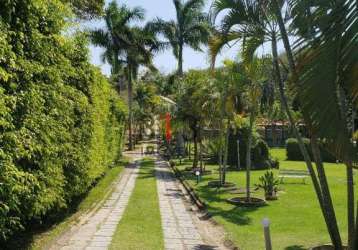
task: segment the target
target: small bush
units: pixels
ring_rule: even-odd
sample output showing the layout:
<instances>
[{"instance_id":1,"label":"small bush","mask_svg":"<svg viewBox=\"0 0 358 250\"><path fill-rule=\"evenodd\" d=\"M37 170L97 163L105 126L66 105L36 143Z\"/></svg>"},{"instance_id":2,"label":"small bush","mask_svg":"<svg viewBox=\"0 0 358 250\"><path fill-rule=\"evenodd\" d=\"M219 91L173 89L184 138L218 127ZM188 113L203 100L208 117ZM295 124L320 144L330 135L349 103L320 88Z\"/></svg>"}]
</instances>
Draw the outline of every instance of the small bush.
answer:
<instances>
[{"instance_id":1,"label":"small bush","mask_svg":"<svg viewBox=\"0 0 358 250\"><path fill-rule=\"evenodd\" d=\"M299 161L303 160L303 156L302 155L298 144L297 139L293 138L289 138L286 142L286 149L287 159L290 160L295 161ZM311 152L310 146L310 140L306 138L304 138L303 141L307 149ZM313 155L311 153L309 154Z\"/></svg>"},{"instance_id":2,"label":"small bush","mask_svg":"<svg viewBox=\"0 0 358 250\"><path fill-rule=\"evenodd\" d=\"M239 147L240 156L240 160L241 166L246 166L246 156L247 146L248 132L249 134L248 128L244 127L240 129L235 133L231 133L229 137L228 160L228 164L232 167L237 167L237 139L239 138L240 142ZM253 135L253 146L251 150L252 168L255 169L267 169L272 168L272 160L270 159L269 148L266 142L260 138L258 134L254 130Z\"/></svg>"},{"instance_id":3,"label":"small bush","mask_svg":"<svg viewBox=\"0 0 358 250\"><path fill-rule=\"evenodd\" d=\"M155 150L155 147L152 145L148 145L146 148L146 152L144 153L149 154L154 154Z\"/></svg>"},{"instance_id":4,"label":"small bush","mask_svg":"<svg viewBox=\"0 0 358 250\"><path fill-rule=\"evenodd\" d=\"M176 165L175 162L176 161L170 160L169 163L171 167L174 167Z\"/></svg>"},{"instance_id":5,"label":"small bush","mask_svg":"<svg viewBox=\"0 0 358 250\"><path fill-rule=\"evenodd\" d=\"M301 153L298 143L297 139L293 138L289 138L286 142L286 148L287 160L298 161L303 161L304 159L303 155ZM329 152L325 149L325 146L323 142L320 142L320 144L321 156L324 162L336 162L336 158ZM311 150L310 140L306 138L302 138L305 145L312 160L313 160L312 149Z\"/></svg>"}]
</instances>

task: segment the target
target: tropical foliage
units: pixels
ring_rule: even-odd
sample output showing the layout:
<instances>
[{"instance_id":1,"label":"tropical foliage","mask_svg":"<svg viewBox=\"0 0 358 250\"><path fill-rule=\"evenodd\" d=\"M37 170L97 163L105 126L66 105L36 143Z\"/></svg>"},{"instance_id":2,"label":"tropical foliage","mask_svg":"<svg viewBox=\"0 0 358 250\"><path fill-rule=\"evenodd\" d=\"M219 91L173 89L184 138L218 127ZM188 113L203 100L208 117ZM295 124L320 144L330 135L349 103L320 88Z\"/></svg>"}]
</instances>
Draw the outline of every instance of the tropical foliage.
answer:
<instances>
[{"instance_id":1,"label":"tropical foliage","mask_svg":"<svg viewBox=\"0 0 358 250\"><path fill-rule=\"evenodd\" d=\"M153 32L163 35L166 39L167 44L171 46L174 55L178 62L178 67L177 72L181 77L183 73L183 51L185 46L188 46L194 50L201 51L201 46L207 44L211 29L207 19L207 14L202 11L205 5L205 0L190 0L186 1L180 0L173 0L176 12L176 20L166 21L159 18L148 25Z\"/></svg>"},{"instance_id":2,"label":"tropical foliage","mask_svg":"<svg viewBox=\"0 0 358 250\"><path fill-rule=\"evenodd\" d=\"M119 157L121 153L126 107L104 77L89 63L86 37L80 33L70 38L62 34L66 27L66 18L72 14L70 8L59 1L42 1L18 0L12 1L13 5L2 5L0 14L0 93L1 97L0 114L0 172L0 235L2 239L9 237L13 232L25 228L28 221L41 221L63 210L77 197L85 193L98 178L102 176L107 167Z\"/></svg>"}]
</instances>

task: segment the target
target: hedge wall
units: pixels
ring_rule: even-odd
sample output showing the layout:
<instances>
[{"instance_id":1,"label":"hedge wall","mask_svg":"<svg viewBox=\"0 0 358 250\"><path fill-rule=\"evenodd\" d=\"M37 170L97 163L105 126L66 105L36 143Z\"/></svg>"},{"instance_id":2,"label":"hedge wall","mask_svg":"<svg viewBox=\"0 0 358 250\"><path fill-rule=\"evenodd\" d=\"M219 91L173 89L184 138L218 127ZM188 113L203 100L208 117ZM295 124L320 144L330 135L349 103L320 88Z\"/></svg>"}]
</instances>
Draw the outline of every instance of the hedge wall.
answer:
<instances>
[{"instance_id":1,"label":"hedge wall","mask_svg":"<svg viewBox=\"0 0 358 250\"><path fill-rule=\"evenodd\" d=\"M303 155L302 155L296 138L288 138L286 142L286 150L287 160L298 161L302 161L304 160ZM320 145L321 152L321 156L324 162L336 162L336 158L325 149L324 150L324 145ZM313 161L312 148L311 150L310 140L306 138L303 138L304 144L305 144L311 158Z\"/></svg>"},{"instance_id":2,"label":"hedge wall","mask_svg":"<svg viewBox=\"0 0 358 250\"><path fill-rule=\"evenodd\" d=\"M70 204L73 199L87 191L97 178L101 176L109 165L120 156L122 143L123 129L126 113L126 108L106 79L89 62L86 37L82 35L71 36L65 33L66 23L70 14L68 7L59 0L15 0L0 4L0 143L0 239L4 239L26 226L29 221L41 221L44 217L56 213Z\"/></svg>"}]
</instances>

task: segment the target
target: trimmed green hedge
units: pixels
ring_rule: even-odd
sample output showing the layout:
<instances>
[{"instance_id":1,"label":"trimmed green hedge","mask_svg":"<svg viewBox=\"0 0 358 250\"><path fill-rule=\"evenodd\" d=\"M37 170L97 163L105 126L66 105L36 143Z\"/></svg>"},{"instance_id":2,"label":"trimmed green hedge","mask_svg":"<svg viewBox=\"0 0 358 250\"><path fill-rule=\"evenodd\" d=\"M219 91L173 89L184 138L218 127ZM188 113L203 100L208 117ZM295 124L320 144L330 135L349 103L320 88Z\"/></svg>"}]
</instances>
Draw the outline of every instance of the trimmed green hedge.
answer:
<instances>
[{"instance_id":1,"label":"trimmed green hedge","mask_svg":"<svg viewBox=\"0 0 358 250\"><path fill-rule=\"evenodd\" d=\"M25 228L28 222L38 222L65 209L76 198L84 194L103 173L108 166L121 155L123 130L127 111L125 106L106 79L89 61L86 36L81 34L73 36L65 35L66 19L70 16L68 6L57 0L15 0L1 5L0 14L0 189L0 238L5 239L18 230Z\"/></svg>"},{"instance_id":2,"label":"trimmed green hedge","mask_svg":"<svg viewBox=\"0 0 358 250\"><path fill-rule=\"evenodd\" d=\"M298 161L303 161L304 159L299 147L297 139L293 138L289 138L286 142L286 150L287 160ZM336 162L336 158L325 149L324 150L324 145L320 145L321 152L321 156L324 162ZM312 149L311 150L310 140L306 138L303 138L304 143L307 149L312 160L313 160Z\"/></svg>"}]
</instances>

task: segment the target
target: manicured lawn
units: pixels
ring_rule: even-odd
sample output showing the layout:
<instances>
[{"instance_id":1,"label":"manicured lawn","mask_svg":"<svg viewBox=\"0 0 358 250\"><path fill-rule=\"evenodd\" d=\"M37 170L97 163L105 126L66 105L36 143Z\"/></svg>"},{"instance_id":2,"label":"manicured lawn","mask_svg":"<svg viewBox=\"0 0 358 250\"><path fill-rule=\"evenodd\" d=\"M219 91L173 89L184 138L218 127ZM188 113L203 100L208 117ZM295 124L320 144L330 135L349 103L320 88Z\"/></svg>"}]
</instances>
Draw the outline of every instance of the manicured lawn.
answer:
<instances>
[{"instance_id":1,"label":"manicured lawn","mask_svg":"<svg viewBox=\"0 0 358 250\"><path fill-rule=\"evenodd\" d=\"M127 250L131 249L135 250L139 249L154 250L164 249L164 244L162 232L161 221L158 199L156 182L154 168L154 160L144 160L142 163L139 175L136 181L136 184L122 219L117 227L110 249L116 249Z\"/></svg>"},{"instance_id":2,"label":"manicured lawn","mask_svg":"<svg viewBox=\"0 0 358 250\"><path fill-rule=\"evenodd\" d=\"M297 250L306 249L312 246L324 243L328 243L329 239L316 197L310 179L306 180L306 185L302 184L302 180L296 180L288 179L280 187L279 200L269 202L269 205L261 208L239 208L227 203L225 199L241 195L238 195L223 191L218 191L207 187L207 181L218 178L217 170L217 166L209 166L206 168L214 170L213 174L209 176L204 176L200 184L196 185L195 179L190 176L187 177L200 196L208 205L208 209L211 213L216 221L223 225L228 233L228 237L234 241L241 249L248 250L253 250L264 249L264 244L263 231L261 223L262 219L266 217L269 218L272 224L271 229L273 245L273 249ZM346 211L346 198L345 167L341 164L331 164L325 163L326 170L337 214L340 229L343 235L344 241L346 241L346 230L347 226ZM274 157L280 159L280 167L286 169L306 169L305 164L301 162L285 161L285 149L273 149L271 153ZM235 182L238 187L245 187L245 172L228 172L228 181ZM258 183L258 179L266 171L252 171L252 183ZM263 190L255 192L255 196L263 197ZM190 164L187 163L177 167L182 169ZM274 170L276 175L278 170ZM357 186L355 191L358 192Z\"/></svg>"}]
</instances>

